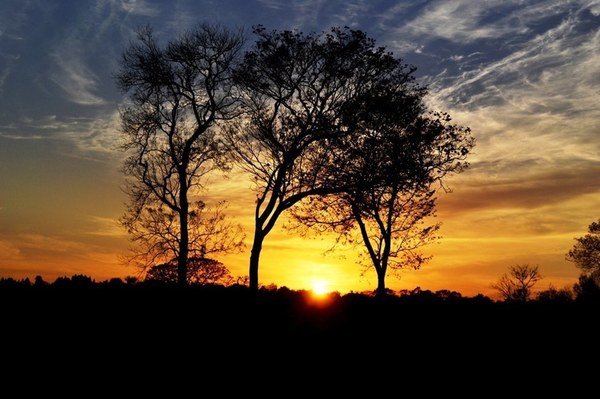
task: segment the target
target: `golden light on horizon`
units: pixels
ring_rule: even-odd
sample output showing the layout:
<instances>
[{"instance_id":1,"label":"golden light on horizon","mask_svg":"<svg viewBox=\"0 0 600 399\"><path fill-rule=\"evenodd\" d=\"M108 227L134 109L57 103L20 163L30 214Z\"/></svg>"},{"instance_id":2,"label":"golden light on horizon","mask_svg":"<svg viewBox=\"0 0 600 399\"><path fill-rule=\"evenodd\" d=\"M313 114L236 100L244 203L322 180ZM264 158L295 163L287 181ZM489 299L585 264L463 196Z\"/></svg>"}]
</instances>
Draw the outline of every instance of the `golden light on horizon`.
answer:
<instances>
[{"instance_id":1,"label":"golden light on horizon","mask_svg":"<svg viewBox=\"0 0 600 399\"><path fill-rule=\"evenodd\" d=\"M313 280L312 283L312 288L311 290L313 294L314 295L318 297L322 297L329 293L330 292L329 288L330 284L328 281L319 279L320 280Z\"/></svg>"}]
</instances>

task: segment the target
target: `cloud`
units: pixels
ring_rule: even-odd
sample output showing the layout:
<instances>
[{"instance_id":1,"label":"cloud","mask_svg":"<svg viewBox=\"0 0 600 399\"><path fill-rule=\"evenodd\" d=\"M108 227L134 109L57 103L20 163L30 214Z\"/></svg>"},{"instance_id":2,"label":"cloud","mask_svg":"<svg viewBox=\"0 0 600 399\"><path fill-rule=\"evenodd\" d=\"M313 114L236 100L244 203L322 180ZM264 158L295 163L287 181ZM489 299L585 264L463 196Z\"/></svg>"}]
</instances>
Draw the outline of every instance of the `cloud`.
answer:
<instances>
[{"instance_id":1,"label":"cloud","mask_svg":"<svg viewBox=\"0 0 600 399\"><path fill-rule=\"evenodd\" d=\"M340 4L340 8L333 13L332 18L334 21L331 25L354 27L359 24L359 21L363 18L373 13L372 12L370 5L367 1L361 0L356 0L354 1L345 1Z\"/></svg>"},{"instance_id":2,"label":"cloud","mask_svg":"<svg viewBox=\"0 0 600 399\"><path fill-rule=\"evenodd\" d=\"M268 10L275 11L278 16L285 15L287 18L287 23L281 28L286 29L297 29L303 31L311 31L328 30L330 22L340 17L338 13L340 6L327 0L300 0L291 2L279 0L258 0L259 4ZM351 4L356 4L358 1L350 1ZM345 5L346 8L351 8L352 6ZM281 26L281 20L277 23Z\"/></svg>"},{"instance_id":3,"label":"cloud","mask_svg":"<svg viewBox=\"0 0 600 399\"><path fill-rule=\"evenodd\" d=\"M511 101L518 106L522 98L538 98L554 110L571 111L563 106L568 105L569 93L578 90L587 96L592 93L586 89L590 84L598 85L600 78L596 67L600 52L597 46L600 40L598 30L583 33L577 32L576 28L582 21L575 16L568 16L557 26L552 28L523 44L521 48L500 59L450 78L444 76L442 81L433 81L436 97L444 99L446 103L453 103L465 107L476 108ZM573 87L572 82L578 83Z\"/></svg>"},{"instance_id":4,"label":"cloud","mask_svg":"<svg viewBox=\"0 0 600 399\"><path fill-rule=\"evenodd\" d=\"M82 253L88 250L90 248L83 243L57 237L40 234L23 234L19 236L19 248L29 250L38 250L50 252L71 253Z\"/></svg>"},{"instance_id":5,"label":"cloud","mask_svg":"<svg viewBox=\"0 0 600 399\"><path fill-rule=\"evenodd\" d=\"M600 190L600 164L596 163L595 168L583 162L576 166L551 168L541 172L534 169L532 173L512 174L505 173L498 178L483 172L489 169L494 170L495 166L486 164L479 165L482 173L465 174L455 181L452 185L457 188L455 192L443 197L444 207L448 212L457 213L468 213L475 210L488 209L537 209L570 201L589 194L597 194ZM522 171L528 168L522 167Z\"/></svg>"},{"instance_id":6,"label":"cloud","mask_svg":"<svg viewBox=\"0 0 600 399\"><path fill-rule=\"evenodd\" d=\"M60 87L66 93L66 99L77 104L84 105L100 105L106 103L103 99L94 93L99 85L98 78L84 63L79 51L80 43L64 43L61 48L54 52L51 56L54 62L54 68L49 78Z\"/></svg>"},{"instance_id":7,"label":"cloud","mask_svg":"<svg viewBox=\"0 0 600 399\"><path fill-rule=\"evenodd\" d=\"M19 260L23 259L21 251L12 241L0 239L0 254L2 254L2 261L7 262L12 261Z\"/></svg>"},{"instance_id":8,"label":"cloud","mask_svg":"<svg viewBox=\"0 0 600 399\"><path fill-rule=\"evenodd\" d=\"M438 0L425 3L414 18L395 30L423 42L442 39L462 45L466 45L482 39L491 39L496 43L502 39L502 46L508 46L542 27L555 16L567 15L574 10L592 7L589 0L576 1L572 2L554 1L525 2L513 0L490 0L474 2L470 0L457 0L452 1ZM386 23L389 17L382 17L381 23ZM402 11L406 11L406 6L402 6ZM391 21L397 22L395 18Z\"/></svg>"},{"instance_id":9,"label":"cloud","mask_svg":"<svg viewBox=\"0 0 600 399\"><path fill-rule=\"evenodd\" d=\"M267 8L276 10L280 10L283 8L288 6L289 2L285 1L277 0L258 0L257 2L261 5Z\"/></svg>"},{"instance_id":10,"label":"cloud","mask_svg":"<svg viewBox=\"0 0 600 399\"><path fill-rule=\"evenodd\" d=\"M118 222L113 218L104 217L96 216L91 216L90 219L95 227L92 231L88 231L87 234L96 236L111 237L122 238L127 236L126 230L119 226Z\"/></svg>"},{"instance_id":11,"label":"cloud","mask_svg":"<svg viewBox=\"0 0 600 399\"><path fill-rule=\"evenodd\" d=\"M61 129L61 137L73 142L82 153L88 153L93 152L108 155L114 155L121 141L118 109L111 112L101 113L95 117L85 118L71 118L67 119L67 126Z\"/></svg>"},{"instance_id":12,"label":"cloud","mask_svg":"<svg viewBox=\"0 0 600 399\"><path fill-rule=\"evenodd\" d=\"M108 160L119 164L124 154L118 149L122 139L119 128L119 115L117 109L111 112L99 112L96 116L84 117L61 117L53 115L38 119L24 118L12 124L0 127L0 138L14 140L49 140L62 141L70 143L63 156L74 157L103 162Z\"/></svg>"},{"instance_id":13,"label":"cloud","mask_svg":"<svg viewBox=\"0 0 600 399\"><path fill-rule=\"evenodd\" d=\"M0 137L2 138L14 140L41 140L46 138L48 138L40 135L20 134L15 134L0 132Z\"/></svg>"},{"instance_id":14,"label":"cloud","mask_svg":"<svg viewBox=\"0 0 600 399\"><path fill-rule=\"evenodd\" d=\"M600 28L585 5L546 26L544 31L521 44L503 57L486 63L480 57L481 65L474 68L465 64L465 70L455 75L446 70L430 80L431 94L429 99L433 108L449 111L457 122L471 127L477 140L477 145L470 159L473 168L457 180L457 185L468 187L466 196L447 200L465 211L483 208L538 208L545 203L556 204L594 192L600 185L600 143L597 139L597 122L600 118L600 71ZM542 13L541 4L523 15ZM560 3L551 3L551 7L559 8Z\"/></svg>"},{"instance_id":15,"label":"cloud","mask_svg":"<svg viewBox=\"0 0 600 399\"><path fill-rule=\"evenodd\" d=\"M19 4L22 9L12 9L8 18L9 13L4 12L0 9L0 33L0 94L4 85L16 66L20 58L20 54L16 53L13 47L15 43L23 41L23 37L18 31L26 18L26 13L23 9L23 4Z\"/></svg>"},{"instance_id":16,"label":"cloud","mask_svg":"<svg viewBox=\"0 0 600 399\"><path fill-rule=\"evenodd\" d=\"M426 7L421 15L407 24L403 29L413 36L424 36L442 38L463 43L471 42L483 38L503 36L514 29L504 26L501 21L493 23L483 24L482 20L488 12L506 3L505 1L481 1L475 2L468 0L457 0L453 1L437 1Z\"/></svg>"},{"instance_id":17,"label":"cloud","mask_svg":"<svg viewBox=\"0 0 600 399\"><path fill-rule=\"evenodd\" d=\"M5 54L0 54L0 58L3 62L4 66L0 71L0 93L2 93L2 89L6 81L13 71L20 57L19 55Z\"/></svg>"},{"instance_id":18,"label":"cloud","mask_svg":"<svg viewBox=\"0 0 600 399\"><path fill-rule=\"evenodd\" d=\"M149 2L145 0L104 0L100 1L97 7L101 7L108 6L116 10L122 11L129 14L138 15L136 16L153 17L159 15L159 10L155 7L149 4ZM173 2L169 2L170 4Z\"/></svg>"}]
</instances>

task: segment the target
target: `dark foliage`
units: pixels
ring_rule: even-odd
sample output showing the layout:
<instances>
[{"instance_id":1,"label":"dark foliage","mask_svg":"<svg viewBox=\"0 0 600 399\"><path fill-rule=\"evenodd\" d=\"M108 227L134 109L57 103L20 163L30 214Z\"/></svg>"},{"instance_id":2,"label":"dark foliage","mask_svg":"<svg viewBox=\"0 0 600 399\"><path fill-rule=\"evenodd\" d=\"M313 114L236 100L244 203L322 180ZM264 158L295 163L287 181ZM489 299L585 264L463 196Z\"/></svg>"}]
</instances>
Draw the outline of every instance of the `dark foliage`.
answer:
<instances>
[{"instance_id":1,"label":"dark foliage","mask_svg":"<svg viewBox=\"0 0 600 399\"><path fill-rule=\"evenodd\" d=\"M219 283L224 285L228 285L233 281L233 277L227 267L222 263L213 259L201 257L188 258L187 281L190 284L215 284ZM178 266L177 259L174 259L170 262L153 266L146 272L146 280L154 280L169 283L178 283Z\"/></svg>"},{"instance_id":2,"label":"dark foliage","mask_svg":"<svg viewBox=\"0 0 600 399\"><path fill-rule=\"evenodd\" d=\"M576 238L576 242L573 248L567 253L567 259L575 264L581 271L583 276L589 277L595 281L597 286L600 282L600 220L597 221L590 224L588 228L588 234L582 237Z\"/></svg>"}]
</instances>

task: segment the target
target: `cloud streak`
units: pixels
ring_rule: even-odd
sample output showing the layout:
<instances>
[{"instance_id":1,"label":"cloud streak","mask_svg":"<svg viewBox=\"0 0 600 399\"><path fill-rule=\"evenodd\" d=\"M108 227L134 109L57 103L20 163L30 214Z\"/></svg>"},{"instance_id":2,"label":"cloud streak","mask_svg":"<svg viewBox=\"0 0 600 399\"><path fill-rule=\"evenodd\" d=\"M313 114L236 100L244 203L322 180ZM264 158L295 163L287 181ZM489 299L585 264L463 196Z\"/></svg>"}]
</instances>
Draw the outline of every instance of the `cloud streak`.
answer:
<instances>
[{"instance_id":1,"label":"cloud streak","mask_svg":"<svg viewBox=\"0 0 600 399\"><path fill-rule=\"evenodd\" d=\"M600 192L600 163L594 168L583 162L578 166L572 165L568 168L546 170L542 172L536 171L525 176L504 175L503 177L494 178L482 173L475 173L470 176L468 172L456 183L457 191L443 198L447 211L466 213L479 209L535 209L575 199L581 196ZM482 164L481 168L485 170L488 166Z\"/></svg>"},{"instance_id":2,"label":"cloud streak","mask_svg":"<svg viewBox=\"0 0 600 399\"><path fill-rule=\"evenodd\" d=\"M80 105L101 105L105 103L103 99L95 93L99 84L97 76L85 63L81 57L80 50L81 43L73 41L69 43L63 43L60 49L57 49L51 56L54 62L53 72L51 74L51 80L59 86L63 90L66 95L66 99Z\"/></svg>"},{"instance_id":3,"label":"cloud streak","mask_svg":"<svg viewBox=\"0 0 600 399\"><path fill-rule=\"evenodd\" d=\"M123 155L118 149L121 141L119 130L118 110L114 110L110 113L99 112L97 116L85 117L60 117L53 115L39 119L24 118L10 125L0 127L0 138L15 140L56 140L70 143L70 154L64 154L73 157L81 157L104 161L108 159L120 160ZM73 148L77 151L72 152Z\"/></svg>"}]
</instances>

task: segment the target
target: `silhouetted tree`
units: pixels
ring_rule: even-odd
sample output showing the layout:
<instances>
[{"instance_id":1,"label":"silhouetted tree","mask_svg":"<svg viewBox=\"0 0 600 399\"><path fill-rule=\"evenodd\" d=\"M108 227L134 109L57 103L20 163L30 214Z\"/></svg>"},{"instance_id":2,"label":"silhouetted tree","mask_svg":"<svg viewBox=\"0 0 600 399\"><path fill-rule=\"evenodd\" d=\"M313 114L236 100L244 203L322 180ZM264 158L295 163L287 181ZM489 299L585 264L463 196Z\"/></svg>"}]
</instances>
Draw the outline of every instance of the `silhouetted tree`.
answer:
<instances>
[{"instance_id":1,"label":"silhouetted tree","mask_svg":"<svg viewBox=\"0 0 600 399\"><path fill-rule=\"evenodd\" d=\"M551 285L547 290L542 291L538 293L537 298L538 301L548 303L565 303L572 302L574 296L573 291L568 288L557 289L557 288Z\"/></svg>"},{"instance_id":2,"label":"silhouetted tree","mask_svg":"<svg viewBox=\"0 0 600 399\"><path fill-rule=\"evenodd\" d=\"M596 302L600 300L600 287L595 279L589 276L585 275L581 275L577 283L573 287L576 298L579 301L590 302Z\"/></svg>"},{"instance_id":3,"label":"silhouetted tree","mask_svg":"<svg viewBox=\"0 0 600 399\"><path fill-rule=\"evenodd\" d=\"M131 248L132 254L130 260L144 269L161 262L171 261L171 259L178 259L180 244L179 235L180 231L179 216L161 203L154 207L148 205L137 214L135 222L128 224L128 231L135 246ZM197 201L190 204L188 216L188 259L195 258L205 258L212 255L237 251L242 248L244 236L241 226L226 219L225 214L226 202L219 202L210 211L202 201Z\"/></svg>"},{"instance_id":4,"label":"silhouetted tree","mask_svg":"<svg viewBox=\"0 0 600 399\"><path fill-rule=\"evenodd\" d=\"M524 302L530 299L532 295L532 289L535 284L542 279L542 277L539 272L539 266L531 266L528 264L509 266L509 273L502 276L497 283L492 284L492 288L498 290L499 292L506 301L513 301Z\"/></svg>"},{"instance_id":5,"label":"silhouetted tree","mask_svg":"<svg viewBox=\"0 0 600 399\"><path fill-rule=\"evenodd\" d=\"M238 110L232 77L232 71L244 42L241 33L231 32L221 27L203 24L160 47L148 26L139 32L138 39L125 50L116 79L119 86L128 96L127 104L120 114L124 140L123 149L131 154L125 162L124 171L132 183L125 189L129 196L128 210L120 222L131 231L138 242L144 241L143 231L155 216L168 219L175 215L168 233L176 232L174 236L164 237L168 247L177 242L176 248L169 247L177 255L179 283L185 284L190 246L190 223L198 209L190 205L190 196L204 188L204 177L210 172L222 166L221 149L214 128L218 123L236 117ZM162 248L154 253L155 244L161 237L154 231L149 231L148 255L150 259L161 256Z\"/></svg>"},{"instance_id":6,"label":"silhouetted tree","mask_svg":"<svg viewBox=\"0 0 600 399\"><path fill-rule=\"evenodd\" d=\"M218 283L226 285L231 284L234 280L226 266L220 262L213 259L200 257L192 257L188 259L187 282L201 285ZM146 274L146 280L152 280L173 283L178 282L178 271L177 258L170 262L150 267Z\"/></svg>"},{"instance_id":7,"label":"silhouetted tree","mask_svg":"<svg viewBox=\"0 0 600 399\"><path fill-rule=\"evenodd\" d=\"M583 275L591 278L597 285L600 281L600 220L597 221L590 224L588 228L588 234L582 237L575 239L576 243L572 249L567 253L567 260L571 261L581 270Z\"/></svg>"},{"instance_id":8,"label":"silhouetted tree","mask_svg":"<svg viewBox=\"0 0 600 399\"><path fill-rule=\"evenodd\" d=\"M375 89L364 94L349 118L357 134L342 139L345 157L352 162L329 163L330 174L354 183L337 193L328 196L312 197L293 212L299 224L315 229L332 230L340 235L337 240L358 245L362 242L363 251L361 262L365 267L373 266L378 277L377 293L386 294L385 277L390 269L418 268L429 259L420 252L419 248L435 239L439 224L427 223L427 218L435 216L436 187L444 188L443 179L449 174L461 172L469 165L464 161L474 144L470 129L453 124L448 114L427 111L423 101L426 91L415 83L411 74L402 74L402 61L391 58L389 75Z\"/></svg>"},{"instance_id":9,"label":"silhouetted tree","mask_svg":"<svg viewBox=\"0 0 600 399\"><path fill-rule=\"evenodd\" d=\"M34 279L34 285L37 289L38 288L44 287L48 285L48 283L44 281L41 275L36 275Z\"/></svg>"},{"instance_id":10,"label":"silhouetted tree","mask_svg":"<svg viewBox=\"0 0 600 399\"><path fill-rule=\"evenodd\" d=\"M268 32L260 26L254 30L259 39L248 53L236 74L237 80L246 92L245 104L250 116L229 131L229 140L234 160L253 177L256 187L255 228L249 268L250 286L257 290L259 259L264 240L282 213L307 197L324 195L342 191L356 183L334 173L353 161L345 145L364 133L363 121L371 117L371 99L378 98L379 92L400 85L399 90L406 89L406 97L419 96L420 89L411 83L414 68L403 64L360 31L334 28L328 33L306 34L288 31Z\"/></svg>"},{"instance_id":11,"label":"silhouetted tree","mask_svg":"<svg viewBox=\"0 0 600 399\"><path fill-rule=\"evenodd\" d=\"M132 286L138 283L138 277L132 276L126 276L124 280L127 285L131 285Z\"/></svg>"}]
</instances>

